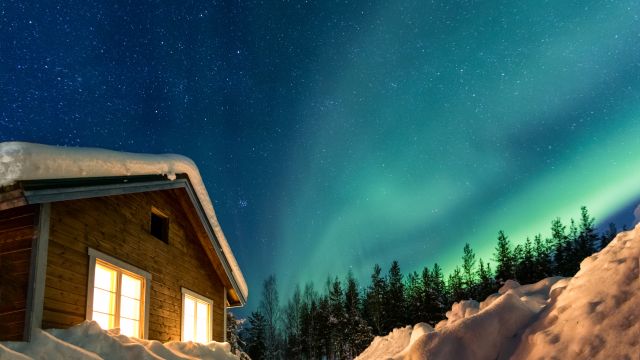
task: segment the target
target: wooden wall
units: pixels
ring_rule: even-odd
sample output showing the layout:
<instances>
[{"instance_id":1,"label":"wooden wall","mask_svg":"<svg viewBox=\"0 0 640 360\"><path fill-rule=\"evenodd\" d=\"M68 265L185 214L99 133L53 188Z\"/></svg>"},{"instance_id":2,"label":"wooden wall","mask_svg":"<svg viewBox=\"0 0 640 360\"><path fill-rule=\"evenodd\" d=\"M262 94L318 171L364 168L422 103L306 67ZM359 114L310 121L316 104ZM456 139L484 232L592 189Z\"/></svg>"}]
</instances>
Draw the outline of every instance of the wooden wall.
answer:
<instances>
[{"instance_id":1,"label":"wooden wall","mask_svg":"<svg viewBox=\"0 0 640 360\"><path fill-rule=\"evenodd\" d=\"M68 327L84 320L86 311L87 281L89 261L87 250L90 247L126 262L152 274L148 338L163 341L180 340L181 330L181 286L214 300L213 301L213 340L222 341L224 334L223 304L225 289L211 262L206 255L194 229L180 204L187 195L183 188L147 193L123 195L52 203L49 247L43 316L43 328L59 328ZM168 244L149 234L151 206L159 209L170 217Z\"/></svg>"},{"instance_id":2,"label":"wooden wall","mask_svg":"<svg viewBox=\"0 0 640 360\"><path fill-rule=\"evenodd\" d=\"M39 207L31 205L0 211L0 340L22 340L24 335L31 254L31 250L36 232Z\"/></svg>"}]
</instances>

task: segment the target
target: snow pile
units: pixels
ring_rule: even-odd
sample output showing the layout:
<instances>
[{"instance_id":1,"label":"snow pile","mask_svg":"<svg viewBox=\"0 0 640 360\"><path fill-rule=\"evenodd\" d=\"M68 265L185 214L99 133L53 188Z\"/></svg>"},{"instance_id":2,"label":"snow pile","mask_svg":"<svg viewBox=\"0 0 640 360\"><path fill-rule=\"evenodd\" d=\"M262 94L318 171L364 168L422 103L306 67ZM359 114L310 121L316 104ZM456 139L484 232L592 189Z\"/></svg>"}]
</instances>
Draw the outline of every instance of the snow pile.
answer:
<instances>
[{"instance_id":1,"label":"snow pile","mask_svg":"<svg viewBox=\"0 0 640 360\"><path fill-rule=\"evenodd\" d=\"M570 359L577 358L600 359L637 359L640 352L640 246L640 224L634 230L620 234L602 251L584 260L581 264L581 269L574 278L548 278L531 285L520 286L517 282L509 281L496 293L479 303L473 300L455 303L447 314L447 319L439 323L433 331L421 329L419 334L413 334L411 327L396 330L385 337L376 337L370 346L356 359ZM417 332L418 324L413 331Z\"/></svg>"},{"instance_id":2,"label":"snow pile","mask_svg":"<svg viewBox=\"0 0 640 360\"><path fill-rule=\"evenodd\" d=\"M1 142L0 147L0 187L12 184L21 180L34 180L91 177L146 175L166 175L168 179L174 180L177 174L187 174L213 229L232 270L234 276L245 299L248 294L247 286L241 271L218 222L213 206L196 165L188 158L180 155L170 154L157 155L153 154L137 154L93 148L81 148L61 147L21 142Z\"/></svg>"},{"instance_id":3,"label":"snow pile","mask_svg":"<svg viewBox=\"0 0 640 360\"><path fill-rule=\"evenodd\" d=\"M169 342L165 344L152 340L145 340L119 335L107 330L102 330L96 322L86 321L69 329L53 329L45 331L38 330L34 334L31 342L8 342L0 343L0 359L14 360L33 359L122 359L145 359L149 360L166 359L176 360L183 359L235 360L239 358L230 352L230 344L214 342L206 344L187 342Z\"/></svg>"},{"instance_id":4,"label":"snow pile","mask_svg":"<svg viewBox=\"0 0 640 360\"><path fill-rule=\"evenodd\" d=\"M388 335L383 337L379 336L376 336L369 347L355 359L384 359L389 358L406 348L409 344L412 336L412 326L407 326L403 328L396 328Z\"/></svg>"},{"instance_id":5,"label":"snow pile","mask_svg":"<svg viewBox=\"0 0 640 360\"><path fill-rule=\"evenodd\" d=\"M527 329L519 346L514 354L514 358L543 359L555 358L562 359L576 358L593 359L640 359L640 225L631 231L620 233L606 248L583 261L579 272L571 280L562 294L552 301L534 324Z\"/></svg>"}]
</instances>

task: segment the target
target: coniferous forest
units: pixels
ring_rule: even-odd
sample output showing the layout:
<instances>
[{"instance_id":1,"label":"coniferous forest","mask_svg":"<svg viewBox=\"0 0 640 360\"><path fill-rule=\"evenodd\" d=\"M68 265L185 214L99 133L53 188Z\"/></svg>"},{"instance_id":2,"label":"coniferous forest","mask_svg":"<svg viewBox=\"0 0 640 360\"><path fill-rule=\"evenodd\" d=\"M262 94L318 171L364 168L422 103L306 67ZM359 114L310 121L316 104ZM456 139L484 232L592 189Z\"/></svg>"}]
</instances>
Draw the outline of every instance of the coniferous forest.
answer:
<instances>
[{"instance_id":1,"label":"coniferous forest","mask_svg":"<svg viewBox=\"0 0 640 360\"><path fill-rule=\"evenodd\" d=\"M489 295L497 291L506 280L513 279L522 284L532 283L551 276L572 276L578 271L580 262L586 257L606 246L618 232L615 224L610 224L608 230L598 234L586 207L581 207L579 221L570 220L567 225L558 218L551 221L550 237L544 238L539 234L515 244L503 231L498 231L493 257L489 259L478 258L468 243L462 249L461 264L452 269L442 269L437 263L403 275L399 262L394 261L386 272L377 264L373 264L369 284L359 284L350 271L344 277L330 277L319 288L311 283L296 288L289 300L279 299L276 278L272 275L264 281L259 306L242 325L229 313L228 320L228 340L232 346L245 352L253 359L352 359L363 351L376 335L385 335L395 328L425 322L433 326L445 318L445 314L454 302L469 299L483 300Z\"/></svg>"}]
</instances>

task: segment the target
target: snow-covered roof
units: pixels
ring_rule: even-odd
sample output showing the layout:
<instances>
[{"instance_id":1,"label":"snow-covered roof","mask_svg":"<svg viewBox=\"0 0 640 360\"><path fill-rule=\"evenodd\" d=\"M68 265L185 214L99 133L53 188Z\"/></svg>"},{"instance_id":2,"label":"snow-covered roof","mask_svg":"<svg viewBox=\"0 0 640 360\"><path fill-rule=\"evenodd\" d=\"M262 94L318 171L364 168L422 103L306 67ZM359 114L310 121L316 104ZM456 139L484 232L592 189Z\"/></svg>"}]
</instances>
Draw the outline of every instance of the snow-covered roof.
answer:
<instances>
[{"instance_id":1,"label":"snow-covered roof","mask_svg":"<svg viewBox=\"0 0 640 360\"><path fill-rule=\"evenodd\" d=\"M2 142L0 146L0 186L10 185L23 180L39 180L92 177L151 175L166 175L168 179L175 180L177 174L186 174L193 188L215 234L231 269L232 274L244 298L247 298L248 290L245 280L218 221L210 198L201 178L198 168L192 160L184 156L172 154L142 154L122 152L96 148L63 147L23 142Z\"/></svg>"}]
</instances>

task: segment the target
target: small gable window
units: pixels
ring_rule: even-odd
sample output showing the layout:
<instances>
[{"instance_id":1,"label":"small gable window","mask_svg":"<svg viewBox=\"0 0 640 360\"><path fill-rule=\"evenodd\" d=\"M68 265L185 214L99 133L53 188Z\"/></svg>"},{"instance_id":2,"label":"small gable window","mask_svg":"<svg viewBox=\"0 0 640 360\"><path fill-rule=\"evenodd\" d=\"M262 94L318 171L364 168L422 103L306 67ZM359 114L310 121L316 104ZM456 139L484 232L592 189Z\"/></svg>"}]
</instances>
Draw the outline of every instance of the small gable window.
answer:
<instances>
[{"instance_id":1,"label":"small gable window","mask_svg":"<svg viewBox=\"0 0 640 360\"><path fill-rule=\"evenodd\" d=\"M169 217L164 213L157 209L158 208L153 207L151 212L150 229L150 234L168 244L169 224Z\"/></svg>"}]
</instances>

